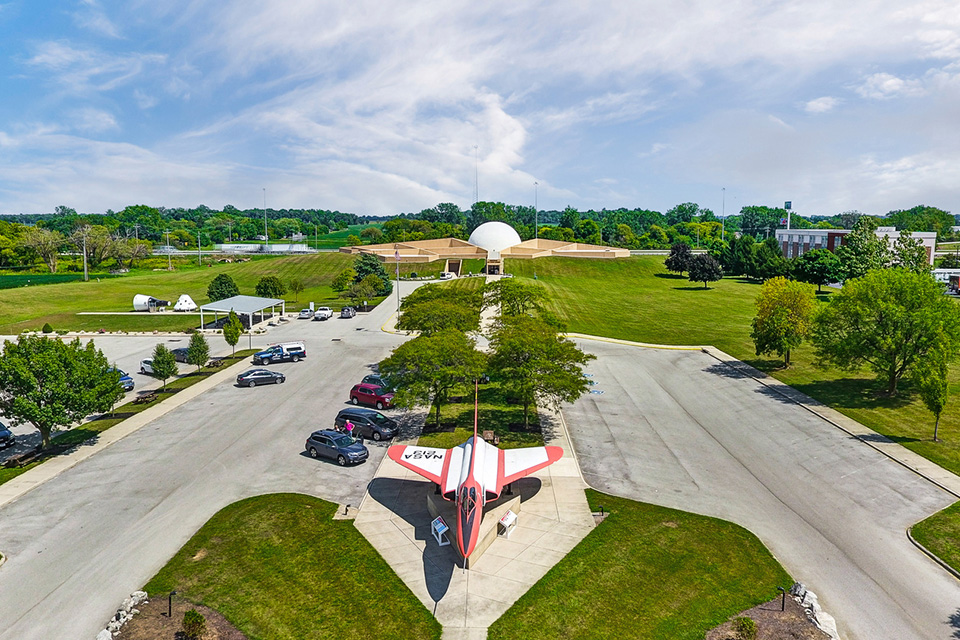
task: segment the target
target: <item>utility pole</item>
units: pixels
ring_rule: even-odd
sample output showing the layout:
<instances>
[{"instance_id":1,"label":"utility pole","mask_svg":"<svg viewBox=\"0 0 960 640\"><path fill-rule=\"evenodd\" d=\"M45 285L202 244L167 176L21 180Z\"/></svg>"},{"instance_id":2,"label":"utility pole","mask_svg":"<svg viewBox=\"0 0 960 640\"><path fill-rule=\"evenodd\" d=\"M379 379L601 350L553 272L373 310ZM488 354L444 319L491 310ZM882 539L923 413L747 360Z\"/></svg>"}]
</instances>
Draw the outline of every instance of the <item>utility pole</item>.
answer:
<instances>
[{"instance_id":1,"label":"utility pole","mask_svg":"<svg viewBox=\"0 0 960 640\"><path fill-rule=\"evenodd\" d=\"M135 235L135 239L139 241L138 232L140 225L139 223L134 223Z\"/></svg>"},{"instance_id":2,"label":"utility pole","mask_svg":"<svg viewBox=\"0 0 960 640\"><path fill-rule=\"evenodd\" d=\"M171 254L171 249L169 237L170 230L165 230L166 237L167 241L166 250L167 248L168 262L168 271L172 271Z\"/></svg>"},{"instance_id":3,"label":"utility pole","mask_svg":"<svg viewBox=\"0 0 960 640\"><path fill-rule=\"evenodd\" d=\"M201 233L199 229L198 231L198 266L202 266L201 240Z\"/></svg>"},{"instance_id":4,"label":"utility pole","mask_svg":"<svg viewBox=\"0 0 960 640\"><path fill-rule=\"evenodd\" d=\"M266 196L265 195L265 188L263 188L263 202L264 230L265 252L267 251L268 241L267 219L265 209Z\"/></svg>"},{"instance_id":5,"label":"utility pole","mask_svg":"<svg viewBox=\"0 0 960 640\"><path fill-rule=\"evenodd\" d=\"M538 239L538 182L536 181L534 182L535 190L535 239Z\"/></svg>"},{"instance_id":6,"label":"utility pole","mask_svg":"<svg viewBox=\"0 0 960 640\"><path fill-rule=\"evenodd\" d=\"M479 201L478 178L478 145L474 145L475 155L475 204Z\"/></svg>"}]
</instances>

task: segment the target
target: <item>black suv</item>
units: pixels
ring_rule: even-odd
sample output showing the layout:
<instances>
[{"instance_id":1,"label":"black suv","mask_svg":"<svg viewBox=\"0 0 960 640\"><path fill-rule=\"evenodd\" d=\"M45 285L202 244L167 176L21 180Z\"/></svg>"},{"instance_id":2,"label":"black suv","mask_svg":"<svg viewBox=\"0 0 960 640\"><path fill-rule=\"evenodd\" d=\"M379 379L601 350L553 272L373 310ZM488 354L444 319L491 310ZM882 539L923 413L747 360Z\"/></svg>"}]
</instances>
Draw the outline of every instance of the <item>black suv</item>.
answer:
<instances>
[{"instance_id":1,"label":"black suv","mask_svg":"<svg viewBox=\"0 0 960 640\"><path fill-rule=\"evenodd\" d=\"M342 433L329 430L321 430L312 433L306 441L305 448L313 458L324 458L336 460L341 467L349 463L357 463L365 461L369 455L367 448L361 443Z\"/></svg>"},{"instance_id":2,"label":"black suv","mask_svg":"<svg viewBox=\"0 0 960 640\"><path fill-rule=\"evenodd\" d=\"M335 429L343 430L347 419L354 425L353 435L358 437L371 438L376 441L395 437L400 432L398 423L375 410L355 407L342 409L335 419Z\"/></svg>"},{"instance_id":3,"label":"black suv","mask_svg":"<svg viewBox=\"0 0 960 640\"><path fill-rule=\"evenodd\" d=\"M14 445L16 442L16 438L12 432L2 423L0 423L0 448L5 448Z\"/></svg>"}]
</instances>

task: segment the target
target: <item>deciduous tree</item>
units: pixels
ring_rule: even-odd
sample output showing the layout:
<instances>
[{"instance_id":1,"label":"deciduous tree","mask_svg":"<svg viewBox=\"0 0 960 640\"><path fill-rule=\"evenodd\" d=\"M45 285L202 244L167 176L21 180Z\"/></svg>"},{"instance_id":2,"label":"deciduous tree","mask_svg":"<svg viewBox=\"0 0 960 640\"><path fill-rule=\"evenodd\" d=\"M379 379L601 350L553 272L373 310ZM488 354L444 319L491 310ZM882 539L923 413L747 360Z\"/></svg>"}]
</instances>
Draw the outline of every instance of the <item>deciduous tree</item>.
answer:
<instances>
[{"instance_id":1,"label":"deciduous tree","mask_svg":"<svg viewBox=\"0 0 960 640\"><path fill-rule=\"evenodd\" d=\"M802 282L817 285L817 292L820 293L822 285L843 280L843 267L838 257L832 252L826 249L814 249L802 254L793 261L792 268L793 277Z\"/></svg>"},{"instance_id":2,"label":"deciduous tree","mask_svg":"<svg viewBox=\"0 0 960 640\"><path fill-rule=\"evenodd\" d=\"M393 286L383 264L376 255L368 254L362 254L354 262L354 269L355 273L354 282L360 282L370 275L376 275L380 282L375 292L379 296L386 296L390 294Z\"/></svg>"},{"instance_id":3,"label":"deciduous tree","mask_svg":"<svg viewBox=\"0 0 960 640\"><path fill-rule=\"evenodd\" d=\"M258 282L255 290L257 295L266 298L282 298L286 292L286 287L278 276L261 276Z\"/></svg>"},{"instance_id":4,"label":"deciduous tree","mask_svg":"<svg viewBox=\"0 0 960 640\"><path fill-rule=\"evenodd\" d=\"M790 366L790 351L799 346L810 333L812 316L816 303L812 287L806 284L789 280L783 277L776 277L765 281L756 300L757 314L752 323L751 336L755 344L757 355L774 352L784 358L784 366Z\"/></svg>"},{"instance_id":5,"label":"deciduous tree","mask_svg":"<svg viewBox=\"0 0 960 640\"><path fill-rule=\"evenodd\" d=\"M305 286L303 280L299 278L292 278L289 282L288 289L289 287L289 291L295 295L295 301L297 301L300 293L304 290Z\"/></svg>"},{"instance_id":6,"label":"deciduous tree","mask_svg":"<svg viewBox=\"0 0 960 640\"><path fill-rule=\"evenodd\" d=\"M672 244L669 256L665 259L664 264L668 271L674 272L681 275L689 269L690 260L693 256L689 246L686 243L680 242Z\"/></svg>"},{"instance_id":7,"label":"deciduous tree","mask_svg":"<svg viewBox=\"0 0 960 640\"><path fill-rule=\"evenodd\" d=\"M819 366L835 365L844 370L855 371L867 364L885 385L887 393L895 395L899 379L916 366L924 366L936 349L941 349L947 361L952 361L960 349L960 308L950 299L943 295L943 287L929 275L912 273L900 268L873 270L863 277L848 281L843 288L815 318L812 335Z\"/></svg>"},{"instance_id":8,"label":"deciduous tree","mask_svg":"<svg viewBox=\"0 0 960 640\"><path fill-rule=\"evenodd\" d=\"M596 357L583 352L571 341L558 335L554 328L542 320L525 316L501 318L490 338L491 355L490 360L491 378L495 379L524 405L524 423L529 423L529 407L538 397L556 408L560 402L573 402L588 390L589 385L581 367Z\"/></svg>"},{"instance_id":9,"label":"deciduous tree","mask_svg":"<svg viewBox=\"0 0 960 640\"><path fill-rule=\"evenodd\" d=\"M223 326L223 335L225 340L232 348L232 352L235 356L235 347L243 331L243 326L239 318L232 309L229 314L226 322Z\"/></svg>"},{"instance_id":10,"label":"deciduous tree","mask_svg":"<svg viewBox=\"0 0 960 640\"><path fill-rule=\"evenodd\" d=\"M902 230L892 249L892 263L901 268L917 273L929 273L931 268L925 247L919 238L912 238L910 231Z\"/></svg>"},{"instance_id":11,"label":"deciduous tree","mask_svg":"<svg viewBox=\"0 0 960 640\"><path fill-rule=\"evenodd\" d=\"M357 275L353 268L348 268L341 271L332 281L331 286L334 291L341 292L345 291L355 279Z\"/></svg>"},{"instance_id":12,"label":"deciduous tree","mask_svg":"<svg viewBox=\"0 0 960 640\"><path fill-rule=\"evenodd\" d=\"M389 379L396 390L394 401L397 406L408 408L432 403L435 409L435 423L439 427L441 406L446 402L450 391L457 386L477 379L484 371L486 357L476 349L474 341L455 329L449 329L430 336L420 336L397 347L389 357L379 363L379 374Z\"/></svg>"},{"instance_id":13,"label":"deciduous tree","mask_svg":"<svg viewBox=\"0 0 960 640\"><path fill-rule=\"evenodd\" d=\"M861 277L871 270L886 268L891 261L891 253L886 237L878 237L875 232L878 225L877 220L870 216L861 216L856 220L852 232L846 235L845 242L835 251L843 266L845 280Z\"/></svg>"},{"instance_id":14,"label":"deciduous tree","mask_svg":"<svg viewBox=\"0 0 960 640\"><path fill-rule=\"evenodd\" d=\"M52 274L57 272L59 252L65 241L65 237L59 232L36 227L29 227L23 234L21 240L22 245L37 254L47 266Z\"/></svg>"},{"instance_id":15,"label":"deciduous tree","mask_svg":"<svg viewBox=\"0 0 960 640\"><path fill-rule=\"evenodd\" d=\"M541 285L525 282L515 278L502 278L492 281L483 287L483 307L496 307L502 316L512 316L525 315L533 311L542 311L547 298L546 290Z\"/></svg>"},{"instance_id":16,"label":"deciduous tree","mask_svg":"<svg viewBox=\"0 0 960 640\"><path fill-rule=\"evenodd\" d=\"M109 411L125 393L119 384L119 373L112 371L107 359L91 340L83 346L77 338L67 343L55 338L22 335L16 342L5 341L0 364L0 412L15 423L29 423L41 433L42 447L49 447L52 429L72 425L94 412Z\"/></svg>"},{"instance_id":17,"label":"deciduous tree","mask_svg":"<svg viewBox=\"0 0 960 640\"><path fill-rule=\"evenodd\" d=\"M213 279L208 287L207 294L209 299L213 302L239 295L239 290L233 279L228 274L219 274Z\"/></svg>"},{"instance_id":18,"label":"deciduous tree","mask_svg":"<svg viewBox=\"0 0 960 640\"><path fill-rule=\"evenodd\" d=\"M923 364L915 367L913 371L913 380L925 405L935 415L934 442L938 441L938 430L940 418L948 398L948 367L947 356L944 350L940 348L935 348Z\"/></svg>"},{"instance_id":19,"label":"deciduous tree","mask_svg":"<svg viewBox=\"0 0 960 640\"><path fill-rule=\"evenodd\" d=\"M164 390L166 381L178 373L178 368L175 356L164 344L161 343L156 345L152 355L152 362L151 367L153 376L162 380Z\"/></svg>"},{"instance_id":20,"label":"deciduous tree","mask_svg":"<svg viewBox=\"0 0 960 640\"><path fill-rule=\"evenodd\" d=\"M401 305L401 314L397 325L399 329L407 331L418 331L424 335L430 335L446 329L456 329L462 332L479 331L482 296L481 291L443 285L426 285L416 289L404 299Z\"/></svg>"},{"instance_id":21,"label":"deciduous tree","mask_svg":"<svg viewBox=\"0 0 960 640\"><path fill-rule=\"evenodd\" d=\"M202 366L206 363L209 358L209 346L203 334L196 332L191 335L187 353L187 363L197 366L199 372Z\"/></svg>"},{"instance_id":22,"label":"deciduous tree","mask_svg":"<svg viewBox=\"0 0 960 640\"><path fill-rule=\"evenodd\" d=\"M719 262L712 256L708 254L693 255L688 266L689 273L688 277L691 282L704 282L704 289L707 289L707 283L718 281L722 278L723 272Z\"/></svg>"}]
</instances>

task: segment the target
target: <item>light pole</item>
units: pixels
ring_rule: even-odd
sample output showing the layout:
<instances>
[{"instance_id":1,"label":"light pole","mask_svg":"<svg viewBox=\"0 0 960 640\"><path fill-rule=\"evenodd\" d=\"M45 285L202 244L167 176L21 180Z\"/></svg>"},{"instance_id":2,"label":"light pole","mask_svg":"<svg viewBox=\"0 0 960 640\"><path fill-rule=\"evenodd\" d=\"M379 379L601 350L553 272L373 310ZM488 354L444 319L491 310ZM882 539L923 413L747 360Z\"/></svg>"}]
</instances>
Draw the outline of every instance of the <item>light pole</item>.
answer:
<instances>
[{"instance_id":1,"label":"light pole","mask_svg":"<svg viewBox=\"0 0 960 640\"><path fill-rule=\"evenodd\" d=\"M199 229L198 230L198 266L202 266L201 240L201 233Z\"/></svg>"},{"instance_id":2,"label":"light pole","mask_svg":"<svg viewBox=\"0 0 960 640\"><path fill-rule=\"evenodd\" d=\"M166 250L167 248L168 262L168 271L172 271L171 256L171 249L169 237L170 230L165 230L166 237L167 241L167 245Z\"/></svg>"},{"instance_id":3,"label":"light pole","mask_svg":"<svg viewBox=\"0 0 960 640\"><path fill-rule=\"evenodd\" d=\"M267 219L265 209L266 196L265 195L265 188L263 188L263 207L264 225L264 229L265 253L267 250L268 240Z\"/></svg>"},{"instance_id":4,"label":"light pole","mask_svg":"<svg viewBox=\"0 0 960 640\"><path fill-rule=\"evenodd\" d=\"M536 181L534 182L535 190L535 239L538 239L538 182Z\"/></svg>"},{"instance_id":5,"label":"light pole","mask_svg":"<svg viewBox=\"0 0 960 640\"><path fill-rule=\"evenodd\" d=\"M315 222L315 247L313 248L318 248L318 226Z\"/></svg>"},{"instance_id":6,"label":"light pole","mask_svg":"<svg viewBox=\"0 0 960 640\"><path fill-rule=\"evenodd\" d=\"M228 223L228 242L232 242L232 221Z\"/></svg>"},{"instance_id":7,"label":"light pole","mask_svg":"<svg viewBox=\"0 0 960 640\"><path fill-rule=\"evenodd\" d=\"M86 229L84 229L82 237L83 239L83 255L84 277L84 282L89 281L88 271L87 254L87 236Z\"/></svg>"}]
</instances>

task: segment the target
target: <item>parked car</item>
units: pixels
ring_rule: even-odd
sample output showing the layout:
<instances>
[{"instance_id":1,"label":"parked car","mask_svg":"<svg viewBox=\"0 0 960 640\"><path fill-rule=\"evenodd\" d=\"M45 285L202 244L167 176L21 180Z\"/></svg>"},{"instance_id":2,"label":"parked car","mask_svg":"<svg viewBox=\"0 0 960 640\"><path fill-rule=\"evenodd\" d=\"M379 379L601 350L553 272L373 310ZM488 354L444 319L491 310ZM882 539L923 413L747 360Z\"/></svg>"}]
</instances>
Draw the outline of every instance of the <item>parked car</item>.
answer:
<instances>
[{"instance_id":1,"label":"parked car","mask_svg":"<svg viewBox=\"0 0 960 640\"><path fill-rule=\"evenodd\" d=\"M453 279L457 277L455 273L451 272L441 272L439 278L441 280L449 280Z\"/></svg>"},{"instance_id":2,"label":"parked car","mask_svg":"<svg viewBox=\"0 0 960 640\"><path fill-rule=\"evenodd\" d=\"M328 307L318 307L315 312L313 319L315 320L324 321L329 319L333 317L333 310Z\"/></svg>"},{"instance_id":3,"label":"parked car","mask_svg":"<svg viewBox=\"0 0 960 640\"><path fill-rule=\"evenodd\" d=\"M151 359L145 359L140 361L140 373L144 374L153 375L153 370L152 366L153 360Z\"/></svg>"},{"instance_id":4,"label":"parked car","mask_svg":"<svg viewBox=\"0 0 960 640\"><path fill-rule=\"evenodd\" d=\"M362 379L361 384L369 384L388 389L394 388L383 377L378 374L369 374Z\"/></svg>"},{"instance_id":5,"label":"parked car","mask_svg":"<svg viewBox=\"0 0 960 640\"><path fill-rule=\"evenodd\" d=\"M134 389L135 385L133 378L123 371L115 367L112 367L107 370L110 371L115 371L120 375L119 383L125 392L130 391Z\"/></svg>"},{"instance_id":6,"label":"parked car","mask_svg":"<svg viewBox=\"0 0 960 640\"><path fill-rule=\"evenodd\" d=\"M334 425L336 429L340 430L344 429L347 419L354 425L353 434L359 437L370 438L376 441L393 438L399 433L399 426L396 421L375 410L356 407L350 407L340 411L335 419Z\"/></svg>"},{"instance_id":7,"label":"parked car","mask_svg":"<svg viewBox=\"0 0 960 640\"><path fill-rule=\"evenodd\" d=\"M305 448L312 458L325 458L335 460L341 467L349 463L357 463L365 461L369 455L367 448L360 442L345 434L330 430L319 430L311 434L306 441Z\"/></svg>"},{"instance_id":8,"label":"parked car","mask_svg":"<svg viewBox=\"0 0 960 640\"><path fill-rule=\"evenodd\" d=\"M284 362L286 361L297 362L308 355L302 342L278 343L265 350L254 354L253 361L256 364L268 365L272 362Z\"/></svg>"},{"instance_id":9,"label":"parked car","mask_svg":"<svg viewBox=\"0 0 960 640\"><path fill-rule=\"evenodd\" d=\"M238 386L254 387L258 385L269 384L281 384L285 382L285 376L281 373L264 369L251 369L237 376L236 381Z\"/></svg>"},{"instance_id":10,"label":"parked car","mask_svg":"<svg viewBox=\"0 0 960 640\"><path fill-rule=\"evenodd\" d=\"M356 310L352 307L348 306L342 308L340 316L343 319L347 319L352 318L356 316Z\"/></svg>"},{"instance_id":11,"label":"parked car","mask_svg":"<svg viewBox=\"0 0 960 640\"><path fill-rule=\"evenodd\" d=\"M394 395L393 391L388 389L371 384L360 383L356 385L351 389L350 396L350 400L354 405L363 404L374 406L379 409L389 408L393 406L393 399Z\"/></svg>"},{"instance_id":12,"label":"parked car","mask_svg":"<svg viewBox=\"0 0 960 640\"><path fill-rule=\"evenodd\" d=\"M312 319L314 316L314 311L308 308L300 310L298 317L300 319Z\"/></svg>"},{"instance_id":13,"label":"parked car","mask_svg":"<svg viewBox=\"0 0 960 640\"><path fill-rule=\"evenodd\" d=\"M174 356L176 362L187 363L188 352L188 348L184 347L180 347L171 350L171 352Z\"/></svg>"},{"instance_id":14,"label":"parked car","mask_svg":"<svg viewBox=\"0 0 960 640\"><path fill-rule=\"evenodd\" d=\"M16 438L12 432L2 423L0 423L0 448L5 448L14 445L16 442Z\"/></svg>"}]
</instances>

